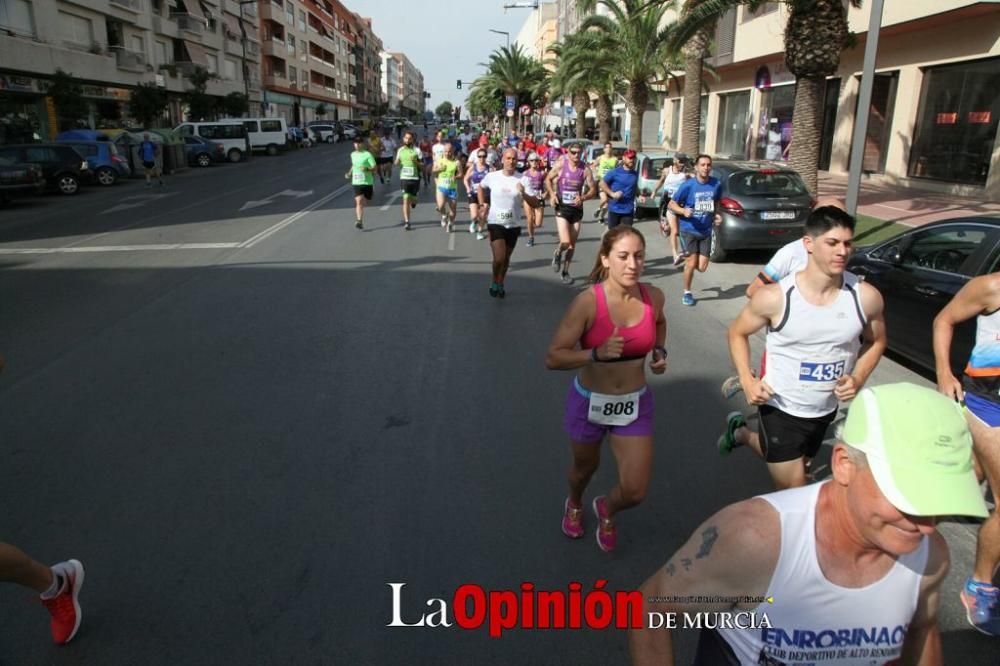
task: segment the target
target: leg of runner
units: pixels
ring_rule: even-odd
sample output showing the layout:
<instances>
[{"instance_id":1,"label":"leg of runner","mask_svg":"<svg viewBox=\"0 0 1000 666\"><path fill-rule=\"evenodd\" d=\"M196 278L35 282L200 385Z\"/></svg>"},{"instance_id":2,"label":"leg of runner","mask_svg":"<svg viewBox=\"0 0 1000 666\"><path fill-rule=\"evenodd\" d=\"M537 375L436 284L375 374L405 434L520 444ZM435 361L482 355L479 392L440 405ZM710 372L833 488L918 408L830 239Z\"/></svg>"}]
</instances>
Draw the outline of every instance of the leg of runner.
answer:
<instances>
[{"instance_id":1,"label":"leg of runner","mask_svg":"<svg viewBox=\"0 0 1000 666\"><path fill-rule=\"evenodd\" d=\"M599 196L600 202L598 208L594 211L594 217L595 221L601 221L603 213L607 210L608 200L608 196L603 190L599 190Z\"/></svg>"},{"instance_id":2,"label":"leg of runner","mask_svg":"<svg viewBox=\"0 0 1000 666\"><path fill-rule=\"evenodd\" d=\"M569 285L573 284L574 280L570 274L570 265L575 252L575 248L581 229L581 222L577 221L568 225L569 236L570 240L563 259L561 277L563 284Z\"/></svg>"},{"instance_id":3,"label":"leg of runner","mask_svg":"<svg viewBox=\"0 0 1000 666\"><path fill-rule=\"evenodd\" d=\"M436 207L437 212L441 214L441 226L445 228L446 222L445 214L447 203L447 194L438 186L435 191Z\"/></svg>"},{"instance_id":4,"label":"leg of runner","mask_svg":"<svg viewBox=\"0 0 1000 666\"><path fill-rule=\"evenodd\" d=\"M479 206L476 200L476 193L469 194L469 204L470 218L469 233L474 234L478 229L478 220Z\"/></svg>"},{"instance_id":5,"label":"leg of runner","mask_svg":"<svg viewBox=\"0 0 1000 666\"><path fill-rule=\"evenodd\" d=\"M680 246L679 224L676 214L668 210L667 213L667 222L669 226L670 242L671 248L673 255L673 262L675 267L681 266L684 262L684 254Z\"/></svg>"},{"instance_id":6,"label":"leg of runner","mask_svg":"<svg viewBox=\"0 0 1000 666\"><path fill-rule=\"evenodd\" d=\"M70 560L59 563L50 568L36 561L15 546L0 542L0 581L15 583L34 590L41 595L41 600L51 614L50 626L54 642L58 644L68 643L75 635L79 627L82 616L78 600L79 591L84 581L84 569L78 560Z\"/></svg>"},{"instance_id":7,"label":"leg of runner","mask_svg":"<svg viewBox=\"0 0 1000 666\"><path fill-rule=\"evenodd\" d=\"M556 223L559 239L559 243L557 248L554 252L551 264L554 272L558 273L562 272L563 256L572 243L571 229L571 225L566 219L561 216L557 209L556 216Z\"/></svg>"},{"instance_id":8,"label":"leg of runner","mask_svg":"<svg viewBox=\"0 0 1000 666\"><path fill-rule=\"evenodd\" d=\"M570 538L580 538L584 536L583 519L583 495L591 479L599 466L601 454L601 442L591 443L570 442L573 458L567 474L569 494L564 504L564 515L562 525L563 532Z\"/></svg>"},{"instance_id":9,"label":"leg of runner","mask_svg":"<svg viewBox=\"0 0 1000 666\"><path fill-rule=\"evenodd\" d=\"M499 290L498 294L500 298L505 298L505 278L510 265L510 261L518 239L520 235L520 228L504 229L504 243L505 241L504 252L501 267L498 277Z\"/></svg>"},{"instance_id":10,"label":"leg of runner","mask_svg":"<svg viewBox=\"0 0 1000 666\"><path fill-rule=\"evenodd\" d=\"M527 232L528 238L526 242L527 246L530 247L534 246L535 242L534 237L534 226L535 219L534 210L526 201L522 203L525 220L525 225Z\"/></svg>"},{"instance_id":11,"label":"leg of runner","mask_svg":"<svg viewBox=\"0 0 1000 666\"><path fill-rule=\"evenodd\" d=\"M710 238L701 238L689 235L684 241L689 253L685 261L683 281L684 289L682 300L683 305L694 306L695 300L691 291L694 271L705 272L709 266L708 248L710 244Z\"/></svg>"},{"instance_id":12,"label":"leg of runner","mask_svg":"<svg viewBox=\"0 0 1000 666\"><path fill-rule=\"evenodd\" d=\"M502 289L504 259L507 252L507 246L499 225L492 225L488 228L490 235L490 246L492 258L492 279L489 293L493 297L499 297Z\"/></svg>"},{"instance_id":13,"label":"leg of runner","mask_svg":"<svg viewBox=\"0 0 1000 666\"><path fill-rule=\"evenodd\" d=\"M454 196L450 195L447 199L447 203L448 219L446 227L446 231L450 234L453 230L453 226L457 216L457 193Z\"/></svg>"},{"instance_id":14,"label":"leg of runner","mask_svg":"<svg viewBox=\"0 0 1000 666\"><path fill-rule=\"evenodd\" d=\"M355 197L356 207L356 221L355 226L359 229L363 228L363 213L365 205L365 198L363 194L359 194Z\"/></svg>"},{"instance_id":15,"label":"leg of runner","mask_svg":"<svg viewBox=\"0 0 1000 666\"><path fill-rule=\"evenodd\" d=\"M605 496L597 497L593 502L593 507L599 523L596 532L597 543L602 550L609 551L616 546L617 532L614 522L614 514L638 505L644 500L648 489L651 474L653 453L653 441L651 436L623 436L612 433L609 438L611 449L616 458L618 469L618 484Z\"/></svg>"},{"instance_id":16,"label":"leg of runner","mask_svg":"<svg viewBox=\"0 0 1000 666\"><path fill-rule=\"evenodd\" d=\"M1000 591L992 583L1000 558L1000 514L994 509L981 525L978 536L974 570L963 586L961 600L967 611L967 619L977 630L990 635L1000 635ZM995 502L1000 491L1000 427L989 427L969 410L966 415L973 438L975 452L993 492Z\"/></svg>"}]
</instances>

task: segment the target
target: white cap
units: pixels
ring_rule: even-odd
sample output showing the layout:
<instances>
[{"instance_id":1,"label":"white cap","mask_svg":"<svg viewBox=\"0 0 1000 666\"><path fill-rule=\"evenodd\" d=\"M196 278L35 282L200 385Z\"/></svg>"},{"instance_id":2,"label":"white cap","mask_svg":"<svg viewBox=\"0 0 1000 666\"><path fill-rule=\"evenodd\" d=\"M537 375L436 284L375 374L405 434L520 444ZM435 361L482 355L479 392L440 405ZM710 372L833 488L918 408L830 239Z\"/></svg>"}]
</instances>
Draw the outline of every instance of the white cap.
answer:
<instances>
[{"instance_id":1,"label":"white cap","mask_svg":"<svg viewBox=\"0 0 1000 666\"><path fill-rule=\"evenodd\" d=\"M561 141L558 139L552 139L549 143L550 146L554 148L560 148L561 146Z\"/></svg>"}]
</instances>

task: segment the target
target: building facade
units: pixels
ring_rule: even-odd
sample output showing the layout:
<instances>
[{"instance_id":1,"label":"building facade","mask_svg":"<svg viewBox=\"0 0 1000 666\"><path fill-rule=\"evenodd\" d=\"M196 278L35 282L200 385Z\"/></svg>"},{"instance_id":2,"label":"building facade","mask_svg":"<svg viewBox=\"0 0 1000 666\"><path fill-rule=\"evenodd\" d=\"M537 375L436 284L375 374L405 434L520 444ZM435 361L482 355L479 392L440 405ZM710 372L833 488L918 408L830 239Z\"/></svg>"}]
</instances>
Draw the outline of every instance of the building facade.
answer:
<instances>
[{"instance_id":1,"label":"building facade","mask_svg":"<svg viewBox=\"0 0 1000 666\"><path fill-rule=\"evenodd\" d=\"M1000 109L1000 17L996 3L970 0L913 0L885 4L862 167L874 179L916 188L1000 200L1000 138L997 131ZM789 153L796 79L785 67L782 42L788 11L782 3L768 2L753 15L742 6L720 20L715 40L718 49L711 60L719 76L707 80L712 92L702 97L702 127L699 144L706 153L783 161ZM849 28L859 37L857 47L843 51L838 72L827 80L822 116L823 140L818 158L819 169L842 174L848 170L870 8L866 3L861 9L849 8ZM681 97L675 88L662 106L660 127L663 144L670 149L680 146Z\"/></svg>"},{"instance_id":2,"label":"building facade","mask_svg":"<svg viewBox=\"0 0 1000 666\"><path fill-rule=\"evenodd\" d=\"M422 73L412 63L404 53L382 51L382 74L381 78L382 96L388 113L407 117L422 116L426 109L426 98Z\"/></svg>"},{"instance_id":3,"label":"building facade","mask_svg":"<svg viewBox=\"0 0 1000 666\"><path fill-rule=\"evenodd\" d=\"M357 101L357 120L366 125L379 115L382 102L381 95L382 62L381 55L383 48L382 42L374 32L371 19L354 14L354 22L359 36L355 48L355 93Z\"/></svg>"},{"instance_id":4,"label":"building facade","mask_svg":"<svg viewBox=\"0 0 1000 666\"><path fill-rule=\"evenodd\" d=\"M549 3L531 11L519 30L516 41L531 56L538 60L544 61L552 56L546 51L557 39L558 26L557 17L558 8L557 4ZM550 71L553 66L549 65Z\"/></svg>"},{"instance_id":5,"label":"building facade","mask_svg":"<svg viewBox=\"0 0 1000 666\"><path fill-rule=\"evenodd\" d=\"M184 118L183 94L190 86L187 77L199 66L215 76L207 82L206 93L217 96L248 92L252 108L261 101L260 79L257 74L261 50L256 25L256 7L229 0L5 0L0 5L0 142L37 137L48 140L68 125L107 128L138 125L129 108L130 93L138 84L153 83L166 91L170 106L158 124L172 126ZM83 118L61 119L45 92L57 69L70 75L81 85L88 110Z\"/></svg>"}]
</instances>

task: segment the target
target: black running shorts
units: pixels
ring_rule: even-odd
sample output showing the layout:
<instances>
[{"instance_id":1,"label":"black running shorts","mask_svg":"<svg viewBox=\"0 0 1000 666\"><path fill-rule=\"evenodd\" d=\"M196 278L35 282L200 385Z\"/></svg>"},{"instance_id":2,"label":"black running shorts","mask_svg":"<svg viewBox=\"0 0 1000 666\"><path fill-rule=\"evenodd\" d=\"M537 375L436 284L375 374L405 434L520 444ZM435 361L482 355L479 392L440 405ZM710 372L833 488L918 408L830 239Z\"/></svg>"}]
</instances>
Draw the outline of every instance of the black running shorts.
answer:
<instances>
[{"instance_id":1,"label":"black running shorts","mask_svg":"<svg viewBox=\"0 0 1000 666\"><path fill-rule=\"evenodd\" d=\"M627 214L622 214L608 211L607 224L608 229L612 229L620 225L632 226L634 221L634 214L631 213Z\"/></svg>"},{"instance_id":2,"label":"black running shorts","mask_svg":"<svg viewBox=\"0 0 1000 666\"><path fill-rule=\"evenodd\" d=\"M354 197L363 196L370 201L373 197L373 185L354 185Z\"/></svg>"},{"instance_id":3,"label":"black running shorts","mask_svg":"<svg viewBox=\"0 0 1000 666\"><path fill-rule=\"evenodd\" d=\"M558 204L556 211L556 216L564 219L571 224L581 222L583 215L583 207L579 208L563 204Z\"/></svg>"},{"instance_id":4,"label":"black running shorts","mask_svg":"<svg viewBox=\"0 0 1000 666\"><path fill-rule=\"evenodd\" d=\"M814 458L824 439L826 431L837 415L837 410L819 417L799 417L788 414L770 405L761 405L758 409L760 442L766 462L773 463L792 461L803 457Z\"/></svg>"},{"instance_id":5,"label":"black running shorts","mask_svg":"<svg viewBox=\"0 0 1000 666\"><path fill-rule=\"evenodd\" d=\"M419 191L419 187L420 183L419 179L413 180L406 179L408 180L401 180L402 187L404 194L414 197L416 197Z\"/></svg>"},{"instance_id":6,"label":"black running shorts","mask_svg":"<svg viewBox=\"0 0 1000 666\"><path fill-rule=\"evenodd\" d=\"M503 240L509 249L513 249L516 245L517 241L521 234L521 227L507 227L497 224L488 224L487 228L489 235L489 239L491 243L498 240Z\"/></svg>"}]
</instances>

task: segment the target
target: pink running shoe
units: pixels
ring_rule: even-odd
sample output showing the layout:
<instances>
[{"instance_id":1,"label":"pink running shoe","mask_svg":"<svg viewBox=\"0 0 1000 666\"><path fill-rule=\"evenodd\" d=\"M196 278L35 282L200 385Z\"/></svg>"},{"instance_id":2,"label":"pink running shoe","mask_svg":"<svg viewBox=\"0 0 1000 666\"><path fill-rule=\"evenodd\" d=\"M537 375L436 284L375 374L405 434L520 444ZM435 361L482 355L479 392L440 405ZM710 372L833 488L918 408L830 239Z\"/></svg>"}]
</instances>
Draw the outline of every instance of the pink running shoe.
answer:
<instances>
[{"instance_id":1,"label":"pink running shoe","mask_svg":"<svg viewBox=\"0 0 1000 666\"><path fill-rule=\"evenodd\" d=\"M78 596L84 580L84 570L82 564L74 559L56 564L51 568L64 579L62 587L54 597L41 599L51 615L51 630L53 639L56 644L66 644L74 637L79 628L82 617Z\"/></svg>"},{"instance_id":2,"label":"pink running shoe","mask_svg":"<svg viewBox=\"0 0 1000 666\"><path fill-rule=\"evenodd\" d=\"M583 512L582 507L578 506L575 507L570 505L568 497L564 505L564 514L562 522L562 530L565 535L571 538L576 539L583 537L585 533L582 520Z\"/></svg>"},{"instance_id":3,"label":"pink running shoe","mask_svg":"<svg viewBox=\"0 0 1000 666\"><path fill-rule=\"evenodd\" d=\"M607 552L614 550L617 542L617 531L612 518L608 515L606 505L606 496L599 496L594 499L592 505L599 522L595 534L598 545L602 551Z\"/></svg>"}]
</instances>

